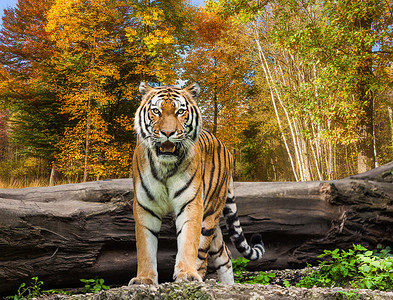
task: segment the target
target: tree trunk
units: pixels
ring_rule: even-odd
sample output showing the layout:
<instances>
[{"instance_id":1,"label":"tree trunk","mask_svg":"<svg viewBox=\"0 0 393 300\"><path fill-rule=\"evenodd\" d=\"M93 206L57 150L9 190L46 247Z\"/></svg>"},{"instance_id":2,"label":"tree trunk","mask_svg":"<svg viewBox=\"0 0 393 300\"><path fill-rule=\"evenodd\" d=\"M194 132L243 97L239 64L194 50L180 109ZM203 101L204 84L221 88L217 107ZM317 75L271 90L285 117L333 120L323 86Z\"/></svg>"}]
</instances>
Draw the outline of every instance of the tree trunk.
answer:
<instances>
[{"instance_id":1,"label":"tree trunk","mask_svg":"<svg viewBox=\"0 0 393 300\"><path fill-rule=\"evenodd\" d=\"M375 167L375 160L373 142L373 130L374 104L373 93L370 86L373 78L373 62L372 58L369 54L359 65L357 69L357 74L358 78L356 86L356 93L357 101L363 105L364 114L361 118L358 131L359 138L357 143L358 153L358 174L369 170ZM364 17L357 22L361 29L370 30L372 26L372 16L368 17ZM361 46L362 55L372 53L372 46L366 44Z\"/></svg>"},{"instance_id":2,"label":"tree trunk","mask_svg":"<svg viewBox=\"0 0 393 300\"><path fill-rule=\"evenodd\" d=\"M277 106L273 87L274 83L270 74L270 70L264 52L260 43L258 30L254 28L255 40L258 50L258 52L260 63L264 71L265 76L270 92L270 94L275 113L277 121L286 151L291 164L292 170L294 176L296 181L299 181L294 160L288 143L286 137L278 110ZM278 94L277 89L275 94Z\"/></svg>"},{"instance_id":3,"label":"tree trunk","mask_svg":"<svg viewBox=\"0 0 393 300\"><path fill-rule=\"evenodd\" d=\"M213 128L212 132L214 136L215 135L217 134L218 120L218 103L217 94L215 90L214 93L213 97L214 109L213 124Z\"/></svg>"},{"instance_id":4,"label":"tree trunk","mask_svg":"<svg viewBox=\"0 0 393 300\"><path fill-rule=\"evenodd\" d=\"M85 146L85 152L84 165L84 169L83 182L86 182L88 177L89 160L90 150L90 134L91 118L90 114L91 106L91 99L89 96L88 104L88 108L86 124Z\"/></svg>"},{"instance_id":5,"label":"tree trunk","mask_svg":"<svg viewBox=\"0 0 393 300\"><path fill-rule=\"evenodd\" d=\"M391 147L393 150L393 109L389 104L388 108L388 112L390 127L390 137Z\"/></svg>"},{"instance_id":6,"label":"tree trunk","mask_svg":"<svg viewBox=\"0 0 393 300\"><path fill-rule=\"evenodd\" d=\"M9 189L0 190L0 294L14 293L19 284L36 275L46 284L44 289L80 285L79 278L104 278L108 284L126 284L136 273L136 256L134 226L132 211L132 181L127 178L41 188ZM235 183L239 218L247 239L254 233L261 233L266 246L266 253L263 261L249 264L249 268L262 270L303 267L308 263L316 263L324 249L347 248L359 243L371 248L380 244L393 247L393 162L366 173L339 180L306 182ZM159 238L158 270L160 281L171 281L176 251L176 235L173 217L165 217ZM240 254L228 242L234 258Z\"/></svg>"},{"instance_id":7,"label":"tree trunk","mask_svg":"<svg viewBox=\"0 0 393 300\"><path fill-rule=\"evenodd\" d=\"M56 181L56 168L54 162L52 162L52 165L50 175L49 182L49 186L54 186Z\"/></svg>"},{"instance_id":8,"label":"tree trunk","mask_svg":"<svg viewBox=\"0 0 393 300\"><path fill-rule=\"evenodd\" d=\"M365 172L369 170L374 167L375 163L374 151L373 144L373 135L372 124L369 124L369 120L366 120L369 118L370 112L368 107L366 107L367 113L368 117L364 117L359 127L359 139L357 143L358 153L358 172ZM368 104L365 105L368 106Z\"/></svg>"}]
</instances>

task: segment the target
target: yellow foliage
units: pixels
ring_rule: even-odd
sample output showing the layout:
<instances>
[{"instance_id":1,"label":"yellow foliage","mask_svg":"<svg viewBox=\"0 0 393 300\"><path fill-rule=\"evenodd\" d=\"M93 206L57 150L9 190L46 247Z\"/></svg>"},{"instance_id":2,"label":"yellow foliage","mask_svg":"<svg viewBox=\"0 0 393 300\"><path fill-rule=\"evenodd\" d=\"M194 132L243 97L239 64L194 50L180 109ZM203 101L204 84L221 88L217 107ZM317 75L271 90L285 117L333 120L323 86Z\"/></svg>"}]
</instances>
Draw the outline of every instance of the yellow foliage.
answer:
<instances>
[{"instance_id":1,"label":"yellow foliage","mask_svg":"<svg viewBox=\"0 0 393 300\"><path fill-rule=\"evenodd\" d=\"M174 20L168 19L168 12L155 3L148 3L141 5L137 2L131 7L134 13L133 24L125 29L130 46L126 51L133 56L135 65L131 72L143 79L151 77L152 78L156 77L158 81L164 84L174 84L178 77L178 71L173 67L179 59L179 53L178 51L180 42L175 27ZM184 1L178 1L177 5L182 8L176 17L183 20L189 20L189 14L192 14L191 6L187 5ZM191 21L183 22L183 31L190 30L193 26Z\"/></svg>"},{"instance_id":2,"label":"yellow foliage","mask_svg":"<svg viewBox=\"0 0 393 300\"><path fill-rule=\"evenodd\" d=\"M197 19L197 44L187 57L184 66L186 78L193 81L198 81L204 89L198 100L204 116L204 127L216 134L225 144L230 149L236 148L242 140L242 133L247 126L248 121L245 117L247 109L245 105L247 101L247 85L245 79L249 66L247 60L247 46L250 42L245 37L244 31L247 30L242 25L233 23L228 19L223 19L213 10L207 10L200 8Z\"/></svg>"},{"instance_id":3,"label":"yellow foliage","mask_svg":"<svg viewBox=\"0 0 393 300\"><path fill-rule=\"evenodd\" d=\"M121 177L128 176L131 163L131 153L132 143L118 144L114 143L113 137L107 133L107 125L101 118L98 112L96 111L90 115L90 126L86 126L86 122L79 122L76 127L70 128L66 131L62 139L58 144L58 148L62 150L58 156L58 167L65 175L70 176L77 174L82 175L85 167L86 143L81 137L89 135L89 150L87 170L90 175L94 176L94 179L105 177ZM118 120L120 124L128 124L130 127L130 122L125 117Z\"/></svg>"},{"instance_id":4,"label":"yellow foliage","mask_svg":"<svg viewBox=\"0 0 393 300\"><path fill-rule=\"evenodd\" d=\"M127 116L121 115L123 116L116 117L114 121L126 130L128 131L132 131L133 129L133 119Z\"/></svg>"},{"instance_id":5,"label":"yellow foliage","mask_svg":"<svg viewBox=\"0 0 393 300\"><path fill-rule=\"evenodd\" d=\"M48 14L48 23L46 29L59 50L53 60L58 72L67 74L66 79L68 83L57 87L61 95L62 106L61 111L70 116L71 120L77 121L77 126L67 129L63 137L57 146L60 151L58 158L58 164L62 172L67 175L82 174L85 168L88 173L96 178L119 175L124 169L128 170L130 161L125 159L129 154L129 145L115 145L114 137L108 134L108 124L103 120L101 109L104 106L118 101L114 94L109 93L104 87L109 81L120 80L120 73L117 65L107 54L119 47L119 37L113 33L114 28L124 22L124 17L120 12L126 3L122 1L94 0L76 0L66 1L56 0ZM133 125L124 117L119 117L116 125L128 130ZM118 169L114 167L117 163Z\"/></svg>"},{"instance_id":6,"label":"yellow foliage","mask_svg":"<svg viewBox=\"0 0 393 300\"><path fill-rule=\"evenodd\" d=\"M117 84L126 77L136 81L154 78L165 84L175 84L178 71L173 67L179 58L183 35L178 33L190 28L190 6L184 1L151 1L73 0L68 1L56 0L47 15L48 22L46 30L58 50L52 61L55 71L62 76L63 83L54 87L60 93L62 105L61 110L77 123L75 127L69 128L57 146L61 150L58 157L60 169L68 175L79 174L87 167L87 172L95 177L110 176L119 176L120 173L128 175L130 163L130 153L133 143L118 144L115 138L108 133L108 127L115 131L121 128L121 132L128 132L133 129L132 118L124 115L112 117L110 126L104 120L103 113L106 107L113 105L125 97L132 99L136 97L137 85ZM123 93L120 97L110 88L112 84ZM129 65L126 75L118 60ZM185 30L178 25L183 23ZM119 52L125 55L116 56Z\"/></svg>"},{"instance_id":7,"label":"yellow foliage","mask_svg":"<svg viewBox=\"0 0 393 300\"><path fill-rule=\"evenodd\" d=\"M237 147L242 141L242 132L246 129L248 124L248 120L246 116L247 111L245 107L238 106L233 108L224 107L222 111L220 111L220 118L218 122L217 131L217 136L229 149L233 149Z\"/></svg>"}]
</instances>

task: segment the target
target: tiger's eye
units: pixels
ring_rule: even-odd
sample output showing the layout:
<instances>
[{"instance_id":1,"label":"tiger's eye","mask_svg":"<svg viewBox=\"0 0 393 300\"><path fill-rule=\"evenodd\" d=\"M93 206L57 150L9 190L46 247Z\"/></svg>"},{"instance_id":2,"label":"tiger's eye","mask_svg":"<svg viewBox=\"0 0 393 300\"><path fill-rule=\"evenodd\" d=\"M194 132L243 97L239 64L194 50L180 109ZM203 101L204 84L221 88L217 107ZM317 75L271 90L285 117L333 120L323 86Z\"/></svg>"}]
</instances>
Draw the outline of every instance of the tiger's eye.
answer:
<instances>
[{"instance_id":1,"label":"tiger's eye","mask_svg":"<svg viewBox=\"0 0 393 300\"><path fill-rule=\"evenodd\" d=\"M152 109L153 114L157 115L161 114L160 113L159 109L155 108Z\"/></svg>"},{"instance_id":2,"label":"tiger's eye","mask_svg":"<svg viewBox=\"0 0 393 300\"><path fill-rule=\"evenodd\" d=\"M182 115L186 112L185 111L184 109L180 109L177 111L177 115Z\"/></svg>"}]
</instances>

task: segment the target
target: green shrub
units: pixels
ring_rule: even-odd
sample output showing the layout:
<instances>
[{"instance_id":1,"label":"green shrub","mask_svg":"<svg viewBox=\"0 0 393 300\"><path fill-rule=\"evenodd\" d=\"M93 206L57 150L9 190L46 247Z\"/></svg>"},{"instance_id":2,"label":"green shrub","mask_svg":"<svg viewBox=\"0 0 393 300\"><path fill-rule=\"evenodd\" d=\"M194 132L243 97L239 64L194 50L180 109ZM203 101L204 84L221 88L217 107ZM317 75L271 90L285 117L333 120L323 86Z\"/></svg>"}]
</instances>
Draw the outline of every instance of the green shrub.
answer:
<instances>
[{"instance_id":1,"label":"green shrub","mask_svg":"<svg viewBox=\"0 0 393 300\"><path fill-rule=\"evenodd\" d=\"M31 282L29 286L25 283L22 283L19 287L16 294L12 296L7 296L6 299L9 300L13 300L30 299L49 295L60 294L64 294L69 295L72 293L61 290L53 290L55 289L47 290L42 290L42 286L44 285L43 281L38 280L38 277L33 277ZM94 293L103 290L107 290L111 287L104 285L104 279L99 279L80 279L81 282L85 283L85 286L81 293Z\"/></svg>"},{"instance_id":2,"label":"green shrub","mask_svg":"<svg viewBox=\"0 0 393 300\"><path fill-rule=\"evenodd\" d=\"M247 277L243 282L243 283L256 284L266 285L269 284L271 279L276 277L276 274L274 273L268 273L261 271L259 271L257 275L253 275L247 276Z\"/></svg>"},{"instance_id":3,"label":"green shrub","mask_svg":"<svg viewBox=\"0 0 393 300\"><path fill-rule=\"evenodd\" d=\"M85 286L83 290L82 289L82 293L95 293L104 290L108 290L110 287L106 285L104 285L104 279L100 278L102 279L94 278L96 279L80 279L81 282L85 283Z\"/></svg>"},{"instance_id":4,"label":"green shrub","mask_svg":"<svg viewBox=\"0 0 393 300\"><path fill-rule=\"evenodd\" d=\"M331 260L327 261L321 261L319 265L319 269L308 276L302 278L296 287L311 287L315 286L324 287L334 287L336 286L386 290L393 289L393 258L390 253L390 248L382 249L375 251L371 251L360 245L353 245L353 249L347 251L336 249L332 251L326 249L320 257L330 256Z\"/></svg>"},{"instance_id":5,"label":"green shrub","mask_svg":"<svg viewBox=\"0 0 393 300\"><path fill-rule=\"evenodd\" d=\"M16 295L6 297L7 300L31 299L34 298L38 297L42 295L41 288L42 284L43 286L43 281L38 281L38 277L34 277L33 276L32 281L29 286L26 283L22 283L19 287Z\"/></svg>"},{"instance_id":6,"label":"green shrub","mask_svg":"<svg viewBox=\"0 0 393 300\"><path fill-rule=\"evenodd\" d=\"M270 280L276 276L274 273L266 273L262 271L258 272L258 274L254 275L250 275L244 276L244 274L247 270L246 269L247 263L248 265L249 260L242 257L238 257L237 259L233 260L232 261L233 271L236 283L240 283L259 284L266 285L270 283Z\"/></svg>"},{"instance_id":7,"label":"green shrub","mask_svg":"<svg viewBox=\"0 0 393 300\"><path fill-rule=\"evenodd\" d=\"M240 275L241 273L246 272L246 267L249 261L249 260L243 257L239 257L236 259L232 259L232 265L234 274Z\"/></svg>"}]
</instances>

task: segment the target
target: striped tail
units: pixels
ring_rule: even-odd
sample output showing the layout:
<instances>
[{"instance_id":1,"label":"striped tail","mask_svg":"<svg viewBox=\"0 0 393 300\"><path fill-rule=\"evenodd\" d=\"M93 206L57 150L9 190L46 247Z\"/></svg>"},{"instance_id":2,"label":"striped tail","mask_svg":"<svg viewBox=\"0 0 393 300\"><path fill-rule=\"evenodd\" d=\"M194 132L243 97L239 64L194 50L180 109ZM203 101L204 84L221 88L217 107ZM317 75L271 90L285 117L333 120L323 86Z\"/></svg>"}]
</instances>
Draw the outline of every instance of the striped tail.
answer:
<instances>
[{"instance_id":1,"label":"striped tail","mask_svg":"<svg viewBox=\"0 0 393 300\"><path fill-rule=\"evenodd\" d=\"M228 194L225 206L223 212L226 222L228 233L232 242L243 257L252 261L260 260L265 252L265 248L260 234L254 234L251 238L251 247L248 243L245 237L238 218L237 211L237 207L235 202L235 198L233 192L233 182L231 182L228 190Z\"/></svg>"}]
</instances>

